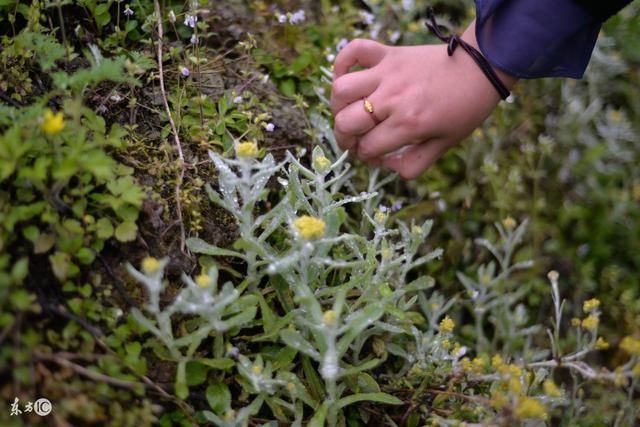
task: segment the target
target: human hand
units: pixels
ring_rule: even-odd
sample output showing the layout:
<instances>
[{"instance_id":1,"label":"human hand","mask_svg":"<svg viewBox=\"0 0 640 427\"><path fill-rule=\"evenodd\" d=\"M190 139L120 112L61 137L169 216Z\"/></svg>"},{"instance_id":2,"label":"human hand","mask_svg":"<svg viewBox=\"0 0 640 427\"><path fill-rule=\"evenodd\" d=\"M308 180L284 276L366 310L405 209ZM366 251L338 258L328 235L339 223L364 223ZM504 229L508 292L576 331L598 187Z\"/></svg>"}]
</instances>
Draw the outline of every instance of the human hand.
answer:
<instances>
[{"instance_id":1,"label":"human hand","mask_svg":"<svg viewBox=\"0 0 640 427\"><path fill-rule=\"evenodd\" d=\"M335 61L331 104L335 117L335 135L340 147L351 152L361 160L372 166L380 166L394 170L407 179L415 178L429 167L451 147L464 139L489 116L500 100L498 93L471 57L460 48L449 58L446 45L433 45L390 47L370 40L358 39L351 42L340 52ZM468 43L477 48L474 23L461 36ZM498 75L508 88L512 87L516 79L495 68ZM364 98L373 105L373 113L368 112L364 106ZM354 65L364 66L365 70L349 72Z\"/></svg>"}]
</instances>

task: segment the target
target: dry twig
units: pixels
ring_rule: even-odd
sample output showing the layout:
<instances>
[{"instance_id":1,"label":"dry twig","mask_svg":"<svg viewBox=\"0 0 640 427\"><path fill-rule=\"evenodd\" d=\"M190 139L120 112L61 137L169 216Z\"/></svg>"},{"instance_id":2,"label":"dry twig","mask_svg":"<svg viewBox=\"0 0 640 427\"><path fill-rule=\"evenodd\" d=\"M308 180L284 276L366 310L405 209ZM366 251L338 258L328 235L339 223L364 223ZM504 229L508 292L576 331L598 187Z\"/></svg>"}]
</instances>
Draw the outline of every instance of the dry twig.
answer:
<instances>
[{"instance_id":1,"label":"dry twig","mask_svg":"<svg viewBox=\"0 0 640 427\"><path fill-rule=\"evenodd\" d=\"M184 252L185 246L185 229L182 215L182 211L180 197L180 187L184 177L185 167L185 161L178 132L174 122L168 102L164 82L164 75L162 54L163 44L163 29L162 16L158 0L154 0L154 6L157 19L158 35L157 52L157 56L160 88L164 106L166 111L178 153L180 164L180 170L177 178L175 190L175 196L177 212L177 220L179 224L181 237L180 246L181 251Z\"/></svg>"}]
</instances>

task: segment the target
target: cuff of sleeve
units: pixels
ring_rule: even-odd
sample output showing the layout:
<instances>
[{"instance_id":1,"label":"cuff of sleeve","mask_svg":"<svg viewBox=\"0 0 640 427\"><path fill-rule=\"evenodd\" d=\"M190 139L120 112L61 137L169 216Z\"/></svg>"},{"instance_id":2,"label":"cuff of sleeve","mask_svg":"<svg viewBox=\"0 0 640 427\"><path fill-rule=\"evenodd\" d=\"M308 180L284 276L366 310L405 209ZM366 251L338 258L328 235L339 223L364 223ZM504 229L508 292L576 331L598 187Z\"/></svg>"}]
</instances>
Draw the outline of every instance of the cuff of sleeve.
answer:
<instances>
[{"instance_id":1,"label":"cuff of sleeve","mask_svg":"<svg viewBox=\"0 0 640 427\"><path fill-rule=\"evenodd\" d=\"M505 72L519 78L564 77L581 78L590 59L601 25L597 20L582 7L569 0L534 0L530 1L490 0L476 0L476 38L481 51L490 63Z\"/></svg>"}]
</instances>

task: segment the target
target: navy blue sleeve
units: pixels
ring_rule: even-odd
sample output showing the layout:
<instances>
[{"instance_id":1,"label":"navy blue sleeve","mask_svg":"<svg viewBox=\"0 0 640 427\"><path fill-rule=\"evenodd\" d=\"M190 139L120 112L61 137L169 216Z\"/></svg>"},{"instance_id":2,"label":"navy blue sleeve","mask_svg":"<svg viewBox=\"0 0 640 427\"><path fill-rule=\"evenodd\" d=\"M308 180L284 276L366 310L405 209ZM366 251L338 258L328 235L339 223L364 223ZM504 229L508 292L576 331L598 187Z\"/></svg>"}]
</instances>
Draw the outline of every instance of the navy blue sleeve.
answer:
<instances>
[{"instance_id":1,"label":"navy blue sleeve","mask_svg":"<svg viewBox=\"0 0 640 427\"><path fill-rule=\"evenodd\" d=\"M609 0L605 1L601 0L572 0L580 4L584 7L593 15L603 22L605 21L633 0Z\"/></svg>"},{"instance_id":2,"label":"navy blue sleeve","mask_svg":"<svg viewBox=\"0 0 640 427\"><path fill-rule=\"evenodd\" d=\"M602 22L632 0L610 0L607 7L602 6L603 0L476 0L476 37L481 51L492 65L514 76L521 78L562 77L581 78L590 59Z\"/></svg>"},{"instance_id":3,"label":"navy blue sleeve","mask_svg":"<svg viewBox=\"0 0 640 427\"><path fill-rule=\"evenodd\" d=\"M587 9L578 4L568 0L476 0L476 36L480 49L491 64L512 75L521 78L555 77L559 76L581 78L589 61L601 24Z\"/></svg>"}]
</instances>

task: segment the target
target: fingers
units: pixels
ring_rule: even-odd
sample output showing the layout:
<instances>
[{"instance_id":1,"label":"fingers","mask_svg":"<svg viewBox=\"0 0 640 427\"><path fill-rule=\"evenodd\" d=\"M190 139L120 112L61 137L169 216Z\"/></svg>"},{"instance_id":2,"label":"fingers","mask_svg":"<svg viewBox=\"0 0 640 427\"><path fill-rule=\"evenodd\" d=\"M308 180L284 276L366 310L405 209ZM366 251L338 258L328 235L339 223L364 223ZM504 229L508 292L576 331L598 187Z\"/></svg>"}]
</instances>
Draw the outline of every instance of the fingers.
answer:
<instances>
[{"instance_id":1,"label":"fingers","mask_svg":"<svg viewBox=\"0 0 640 427\"><path fill-rule=\"evenodd\" d=\"M350 134L339 132L341 131L334 127L334 133L336 141L341 149L345 150L350 150L355 153L357 150L358 143L358 139L357 135Z\"/></svg>"},{"instance_id":2,"label":"fingers","mask_svg":"<svg viewBox=\"0 0 640 427\"><path fill-rule=\"evenodd\" d=\"M364 70L346 74L334 80L332 88L331 101L331 109L335 115L348 105L360 99L362 99L372 94L377 88L379 84L379 78L375 76L371 70Z\"/></svg>"},{"instance_id":3,"label":"fingers","mask_svg":"<svg viewBox=\"0 0 640 427\"><path fill-rule=\"evenodd\" d=\"M345 74L355 65L360 65L367 68L371 68L379 63L386 53L386 46L372 40L360 39L354 39L340 51L334 63L334 80Z\"/></svg>"},{"instance_id":4,"label":"fingers","mask_svg":"<svg viewBox=\"0 0 640 427\"><path fill-rule=\"evenodd\" d=\"M370 159L383 156L397 150L406 145L418 143L427 138L418 138L413 128L409 126L404 126L397 122L393 116L371 129L368 133L360 137L357 154L358 158L364 161Z\"/></svg>"},{"instance_id":5,"label":"fingers","mask_svg":"<svg viewBox=\"0 0 640 427\"><path fill-rule=\"evenodd\" d=\"M382 166L397 172L405 179L414 179L421 175L424 171L430 167L446 152L450 145L445 140L439 139L435 139L416 145L408 146L398 152L386 156L382 161Z\"/></svg>"},{"instance_id":6,"label":"fingers","mask_svg":"<svg viewBox=\"0 0 640 427\"><path fill-rule=\"evenodd\" d=\"M374 92L368 99L374 107L373 113L366 111L364 104L364 100L360 98L351 103L339 111L335 117L335 129L342 134L359 136L367 133L386 119L389 113L388 111L381 111L376 107L376 95Z\"/></svg>"}]
</instances>

